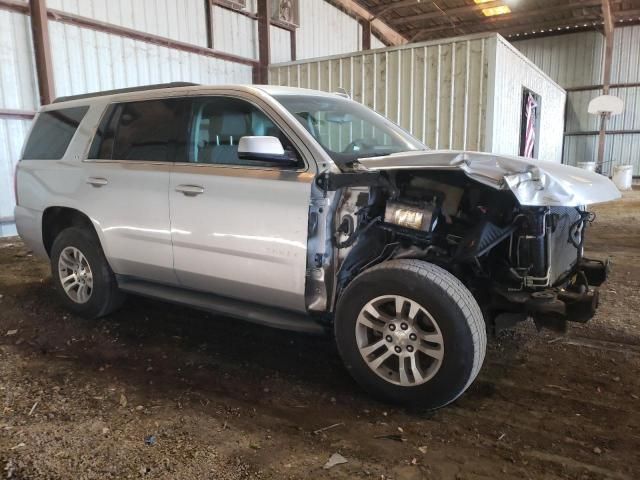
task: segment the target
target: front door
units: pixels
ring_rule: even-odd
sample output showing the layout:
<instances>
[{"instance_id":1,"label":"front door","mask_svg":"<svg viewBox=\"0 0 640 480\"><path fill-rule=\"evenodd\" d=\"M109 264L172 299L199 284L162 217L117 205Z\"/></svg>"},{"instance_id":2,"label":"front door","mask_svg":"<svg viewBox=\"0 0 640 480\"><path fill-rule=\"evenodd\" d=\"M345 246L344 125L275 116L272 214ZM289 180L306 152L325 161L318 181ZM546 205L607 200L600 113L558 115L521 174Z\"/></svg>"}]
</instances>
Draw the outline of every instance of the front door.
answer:
<instances>
[{"instance_id":1,"label":"front door","mask_svg":"<svg viewBox=\"0 0 640 480\"><path fill-rule=\"evenodd\" d=\"M246 100L230 97L218 96L195 98L192 108L191 137L189 145L189 162L175 165L170 178L170 209L175 271L180 282L185 287L257 303L301 311L305 310L305 286L308 216L313 174L275 123L258 107ZM241 136L266 135L279 137L288 153L299 160L298 166L285 168L238 158L237 147Z\"/></svg>"}]
</instances>

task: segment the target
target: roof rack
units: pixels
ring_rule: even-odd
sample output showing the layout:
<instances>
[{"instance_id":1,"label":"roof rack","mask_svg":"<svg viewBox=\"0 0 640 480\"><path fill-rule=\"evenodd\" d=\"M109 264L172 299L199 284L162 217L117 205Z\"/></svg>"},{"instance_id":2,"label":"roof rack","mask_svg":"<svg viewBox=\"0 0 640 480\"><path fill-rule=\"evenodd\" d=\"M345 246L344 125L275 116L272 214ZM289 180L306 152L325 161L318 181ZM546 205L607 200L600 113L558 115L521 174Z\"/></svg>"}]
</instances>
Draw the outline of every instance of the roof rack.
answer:
<instances>
[{"instance_id":1,"label":"roof rack","mask_svg":"<svg viewBox=\"0 0 640 480\"><path fill-rule=\"evenodd\" d=\"M170 83L156 84L141 86L95 92L76 95L66 96L56 98L52 103L60 103L80 99L97 97L117 94L134 92L151 90L173 88L179 87L194 86L199 84L188 82L172 82Z\"/></svg>"}]
</instances>

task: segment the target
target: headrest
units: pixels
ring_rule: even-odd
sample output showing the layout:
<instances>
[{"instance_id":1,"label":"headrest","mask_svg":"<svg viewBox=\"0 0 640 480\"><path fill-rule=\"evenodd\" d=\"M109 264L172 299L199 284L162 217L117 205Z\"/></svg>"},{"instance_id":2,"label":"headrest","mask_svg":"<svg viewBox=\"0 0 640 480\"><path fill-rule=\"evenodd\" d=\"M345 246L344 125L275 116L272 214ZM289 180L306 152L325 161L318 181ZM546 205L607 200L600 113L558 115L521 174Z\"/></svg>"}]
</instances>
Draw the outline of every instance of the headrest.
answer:
<instances>
[{"instance_id":1,"label":"headrest","mask_svg":"<svg viewBox=\"0 0 640 480\"><path fill-rule=\"evenodd\" d=\"M247 122L247 115L239 112L230 112L214 119L212 123L213 134L221 136L231 136L239 138L240 137L246 135L249 130Z\"/></svg>"}]
</instances>

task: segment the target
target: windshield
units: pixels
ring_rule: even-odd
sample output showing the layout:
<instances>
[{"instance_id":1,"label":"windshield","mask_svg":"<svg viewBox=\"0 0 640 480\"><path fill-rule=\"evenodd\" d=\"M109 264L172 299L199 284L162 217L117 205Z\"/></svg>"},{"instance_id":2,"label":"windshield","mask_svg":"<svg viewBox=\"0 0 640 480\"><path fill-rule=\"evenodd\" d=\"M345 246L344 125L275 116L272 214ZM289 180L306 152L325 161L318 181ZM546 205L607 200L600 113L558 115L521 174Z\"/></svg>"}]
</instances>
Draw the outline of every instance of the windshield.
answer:
<instances>
[{"instance_id":1,"label":"windshield","mask_svg":"<svg viewBox=\"0 0 640 480\"><path fill-rule=\"evenodd\" d=\"M336 164L343 165L353 162L359 158L388 155L394 153L427 149L427 147L402 129L374 111L356 102L347 99L308 95L279 95L275 97L314 137L331 157Z\"/></svg>"}]
</instances>

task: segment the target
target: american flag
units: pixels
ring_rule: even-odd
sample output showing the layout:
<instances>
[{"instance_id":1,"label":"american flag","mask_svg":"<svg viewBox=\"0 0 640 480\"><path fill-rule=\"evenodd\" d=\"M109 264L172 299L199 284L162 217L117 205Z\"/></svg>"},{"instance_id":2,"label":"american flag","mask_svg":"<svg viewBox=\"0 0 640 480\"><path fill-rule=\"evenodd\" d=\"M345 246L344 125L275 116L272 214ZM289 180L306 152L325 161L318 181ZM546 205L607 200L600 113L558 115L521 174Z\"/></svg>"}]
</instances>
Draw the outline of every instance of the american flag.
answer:
<instances>
[{"instance_id":1,"label":"american flag","mask_svg":"<svg viewBox=\"0 0 640 480\"><path fill-rule=\"evenodd\" d=\"M529 158L533 158L535 142L535 137L536 115L538 106L532 94L530 92L528 95L525 112L526 126L525 138L523 156Z\"/></svg>"}]
</instances>

